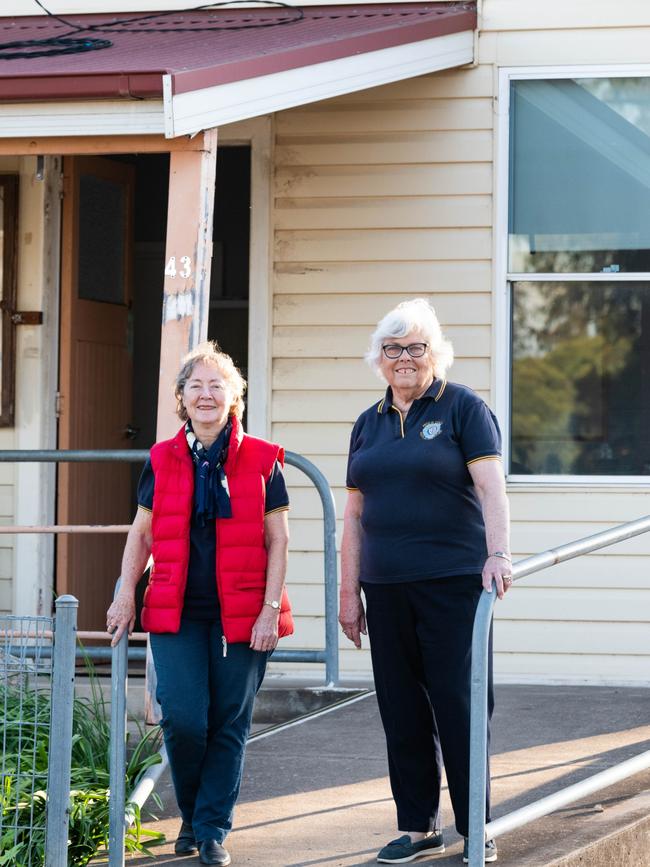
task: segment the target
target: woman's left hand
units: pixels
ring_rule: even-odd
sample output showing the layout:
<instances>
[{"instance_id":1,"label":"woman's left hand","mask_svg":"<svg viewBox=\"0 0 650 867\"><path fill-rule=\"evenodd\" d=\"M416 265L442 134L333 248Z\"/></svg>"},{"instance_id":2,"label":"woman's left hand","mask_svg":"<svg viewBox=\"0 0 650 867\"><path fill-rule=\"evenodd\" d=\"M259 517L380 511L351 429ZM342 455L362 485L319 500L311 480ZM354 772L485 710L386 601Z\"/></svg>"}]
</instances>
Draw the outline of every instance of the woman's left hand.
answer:
<instances>
[{"instance_id":1,"label":"woman's left hand","mask_svg":"<svg viewBox=\"0 0 650 867\"><path fill-rule=\"evenodd\" d=\"M267 652L274 650L278 642L278 629L279 611L270 606L264 605L253 627L251 637L250 648L257 651Z\"/></svg>"},{"instance_id":2,"label":"woman's left hand","mask_svg":"<svg viewBox=\"0 0 650 867\"><path fill-rule=\"evenodd\" d=\"M501 557L490 556L486 561L482 573L482 583L485 590L491 593L493 584L496 586L497 595L499 599L503 599L504 595L512 587L512 563Z\"/></svg>"}]
</instances>

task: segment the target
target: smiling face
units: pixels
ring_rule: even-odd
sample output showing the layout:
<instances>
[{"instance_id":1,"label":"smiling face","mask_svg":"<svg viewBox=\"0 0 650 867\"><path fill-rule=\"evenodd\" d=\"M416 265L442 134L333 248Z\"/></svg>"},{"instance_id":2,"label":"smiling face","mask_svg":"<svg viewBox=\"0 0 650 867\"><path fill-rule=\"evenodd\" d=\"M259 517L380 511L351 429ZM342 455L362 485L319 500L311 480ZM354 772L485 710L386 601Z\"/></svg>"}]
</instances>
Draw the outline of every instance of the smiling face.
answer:
<instances>
[{"instance_id":1,"label":"smiling face","mask_svg":"<svg viewBox=\"0 0 650 867\"><path fill-rule=\"evenodd\" d=\"M231 390L225 378L217 366L203 362L195 364L184 386L182 394L182 400L188 416L197 435L202 430L217 433L223 428L227 420L233 397Z\"/></svg>"},{"instance_id":2,"label":"smiling face","mask_svg":"<svg viewBox=\"0 0 650 867\"><path fill-rule=\"evenodd\" d=\"M423 356L414 358L404 350L398 359L388 359L382 350L379 367L381 373L393 390L413 392L418 392L425 389L433 381L433 360L428 347ZM405 347L417 343L426 343L425 339L419 331L413 331L403 337L397 338L389 337L382 340L382 346L391 345Z\"/></svg>"}]
</instances>

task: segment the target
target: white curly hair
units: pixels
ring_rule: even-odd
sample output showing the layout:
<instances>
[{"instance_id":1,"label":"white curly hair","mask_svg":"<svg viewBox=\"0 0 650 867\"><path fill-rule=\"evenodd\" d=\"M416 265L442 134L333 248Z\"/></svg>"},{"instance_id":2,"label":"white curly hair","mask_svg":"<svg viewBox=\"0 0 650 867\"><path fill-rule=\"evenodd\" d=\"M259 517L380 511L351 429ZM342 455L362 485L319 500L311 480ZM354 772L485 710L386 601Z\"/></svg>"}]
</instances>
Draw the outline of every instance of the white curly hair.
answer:
<instances>
[{"instance_id":1,"label":"white curly hair","mask_svg":"<svg viewBox=\"0 0 650 867\"><path fill-rule=\"evenodd\" d=\"M370 346L365 355L365 359L372 369L383 379L380 368L383 342L390 338L401 338L416 330L428 345L427 353L430 357L434 375L438 378L444 378L454 359L453 347L450 341L444 337L433 306L424 298L415 298L398 304L381 319L372 335Z\"/></svg>"}]
</instances>

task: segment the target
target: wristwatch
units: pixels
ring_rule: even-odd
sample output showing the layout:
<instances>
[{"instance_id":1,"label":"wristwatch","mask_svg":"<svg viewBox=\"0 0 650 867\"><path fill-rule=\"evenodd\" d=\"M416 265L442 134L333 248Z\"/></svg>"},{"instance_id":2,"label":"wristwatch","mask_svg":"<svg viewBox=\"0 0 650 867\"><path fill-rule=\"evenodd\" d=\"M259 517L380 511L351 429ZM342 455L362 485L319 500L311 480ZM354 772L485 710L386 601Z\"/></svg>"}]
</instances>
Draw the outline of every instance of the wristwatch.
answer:
<instances>
[{"instance_id":1,"label":"wristwatch","mask_svg":"<svg viewBox=\"0 0 650 867\"><path fill-rule=\"evenodd\" d=\"M268 605L269 606L275 610L280 610L281 605L279 601L277 600L273 600L265 599L264 601L264 605Z\"/></svg>"}]
</instances>

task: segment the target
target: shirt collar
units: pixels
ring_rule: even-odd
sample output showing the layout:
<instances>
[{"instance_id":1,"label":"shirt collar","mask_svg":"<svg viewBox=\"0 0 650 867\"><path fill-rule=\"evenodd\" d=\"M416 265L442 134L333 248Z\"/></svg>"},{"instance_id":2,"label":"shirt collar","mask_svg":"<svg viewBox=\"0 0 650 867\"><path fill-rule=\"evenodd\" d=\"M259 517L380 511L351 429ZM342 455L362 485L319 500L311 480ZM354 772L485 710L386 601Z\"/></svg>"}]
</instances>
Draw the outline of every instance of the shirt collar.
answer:
<instances>
[{"instance_id":1,"label":"shirt collar","mask_svg":"<svg viewBox=\"0 0 650 867\"><path fill-rule=\"evenodd\" d=\"M431 398L436 402L442 397L447 383L445 379L440 379L434 378L433 382L418 400L423 400L426 398ZM377 412L380 414L385 414L389 411L393 404L393 399L392 388L388 385L385 396L378 405Z\"/></svg>"}]
</instances>

